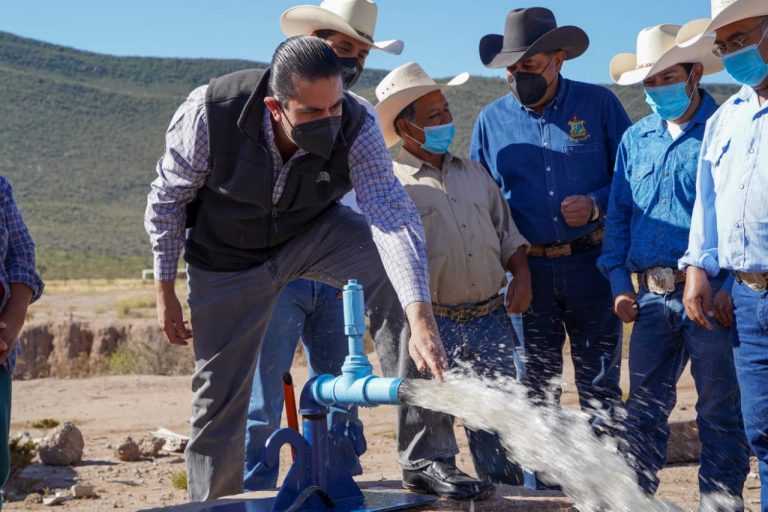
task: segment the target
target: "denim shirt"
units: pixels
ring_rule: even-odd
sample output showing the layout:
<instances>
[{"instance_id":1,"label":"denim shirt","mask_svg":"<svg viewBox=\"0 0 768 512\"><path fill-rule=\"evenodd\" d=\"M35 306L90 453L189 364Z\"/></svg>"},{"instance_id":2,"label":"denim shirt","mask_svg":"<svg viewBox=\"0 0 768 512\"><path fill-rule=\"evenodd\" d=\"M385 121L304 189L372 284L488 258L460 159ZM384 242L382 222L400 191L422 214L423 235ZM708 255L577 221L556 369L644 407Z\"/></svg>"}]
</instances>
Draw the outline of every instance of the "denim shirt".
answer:
<instances>
[{"instance_id":1,"label":"denim shirt","mask_svg":"<svg viewBox=\"0 0 768 512\"><path fill-rule=\"evenodd\" d=\"M44 285L35 268L35 257L34 244L13 198L11 185L4 177L0 176L0 258L3 263L0 267L0 285L2 285L2 296L0 300L0 312L4 309L10 297L10 284L20 283L28 286L33 292L32 302L37 300L42 293ZM20 348L16 342L5 363L6 369L12 374Z\"/></svg>"},{"instance_id":2,"label":"denim shirt","mask_svg":"<svg viewBox=\"0 0 768 512\"><path fill-rule=\"evenodd\" d=\"M744 86L738 93L724 103L708 122L702 146L697 179L697 198L693 213L688 249L679 263L681 270L690 265L705 269L710 276L715 276L722 269L747 272L768 272L768 103L760 106L757 93L750 87Z\"/></svg>"},{"instance_id":3,"label":"denim shirt","mask_svg":"<svg viewBox=\"0 0 768 512\"><path fill-rule=\"evenodd\" d=\"M603 274L610 279L613 295L634 291L629 272L640 272L656 266L677 268L677 261L686 251L696 193L696 175L700 150L707 120L714 114L718 107L714 99L705 91L701 91L702 101L697 111L680 136L674 142L665 122L655 113L640 120L626 132L619 147L608 209L602 255L598 260L598 266Z\"/></svg>"},{"instance_id":4,"label":"denim shirt","mask_svg":"<svg viewBox=\"0 0 768 512\"><path fill-rule=\"evenodd\" d=\"M561 203L566 196L591 194L598 202L602 213L606 211L616 152L622 136L631 123L622 106L614 94L604 87L568 80L561 77L556 98L539 114L521 105L510 93L486 107L480 114L475 124L471 146L471 157L489 170L508 201L514 221L525 238L537 245L572 241L596 229L601 219L578 228L568 227L561 213Z\"/></svg>"}]
</instances>

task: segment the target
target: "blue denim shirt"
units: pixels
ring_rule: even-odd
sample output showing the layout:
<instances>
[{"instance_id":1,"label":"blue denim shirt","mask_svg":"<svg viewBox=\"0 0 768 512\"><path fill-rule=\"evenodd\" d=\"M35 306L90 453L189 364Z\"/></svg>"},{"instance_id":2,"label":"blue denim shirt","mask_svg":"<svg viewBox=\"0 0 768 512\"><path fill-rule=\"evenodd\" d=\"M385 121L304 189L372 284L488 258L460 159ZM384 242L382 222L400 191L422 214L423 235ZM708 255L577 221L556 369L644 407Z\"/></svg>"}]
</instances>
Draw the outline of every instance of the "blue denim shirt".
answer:
<instances>
[{"instance_id":1,"label":"blue denim shirt","mask_svg":"<svg viewBox=\"0 0 768 512\"><path fill-rule=\"evenodd\" d=\"M709 120L703 140L697 180L697 198L693 213L688 249L679 263L681 270L690 265L705 269L710 276L717 275L720 269L748 272L768 272L768 102L760 107L758 95L752 88L746 86L724 104Z\"/></svg>"},{"instance_id":2,"label":"blue denim shirt","mask_svg":"<svg viewBox=\"0 0 768 512\"><path fill-rule=\"evenodd\" d=\"M604 87L568 80L561 77L556 99L545 108L541 115L521 105L510 93L486 107L480 114L475 124L471 147L471 158L481 163L490 171L509 203L513 219L525 238L535 245L572 241L596 229L599 221L577 228L567 226L561 214L561 202L569 195L591 194L599 202L601 213L606 211L615 155L622 136L631 123L622 106L614 94Z\"/></svg>"},{"instance_id":3,"label":"blue denim shirt","mask_svg":"<svg viewBox=\"0 0 768 512\"><path fill-rule=\"evenodd\" d=\"M603 274L609 278L614 296L621 293L634 291L629 272L640 272L656 266L677 268L677 261L684 254L687 247L692 212L696 196L696 175L700 150L707 120L714 114L719 106L707 92L702 91L702 101L697 111L680 136L674 142L668 131L667 123L654 113L640 120L625 133L618 151L607 216L602 256L598 260L598 266Z\"/></svg>"},{"instance_id":4,"label":"blue denim shirt","mask_svg":"<svg viewBox=\"0 0 768 512\"><path fill-rule=\"evenodd\" d=\"M2 295L0 299L0 312L4 309L10 296L10 283L21 283L27 285L33 292L32 302L37 300L42 293L44 285L35 268L35 257L34 244L13 198L11 185L4 177L0 176L0 262L0 284L2 288ZM16 342L5 363L7 370L12 374L20 348Z\"/></svg>"}]
</instances>

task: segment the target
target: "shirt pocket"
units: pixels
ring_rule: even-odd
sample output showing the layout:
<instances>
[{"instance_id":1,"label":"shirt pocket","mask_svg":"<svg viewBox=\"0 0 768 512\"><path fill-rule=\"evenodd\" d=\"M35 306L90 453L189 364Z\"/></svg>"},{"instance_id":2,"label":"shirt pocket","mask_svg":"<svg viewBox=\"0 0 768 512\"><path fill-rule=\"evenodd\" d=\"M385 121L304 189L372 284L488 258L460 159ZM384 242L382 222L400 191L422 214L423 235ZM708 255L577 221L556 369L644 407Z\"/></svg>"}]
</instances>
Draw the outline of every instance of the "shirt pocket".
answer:
<instances>
[{"instance_id":1,"label":"shirt pocket","mask_svg":"<svg viewBox=\"0 0 768 512\"><path fill-rule=\"evenodd\" d=\"M684 160L680 164L680 182L682 186L681 192L683 193L685 198L691 201L695 200L698 169L699 153L688 155L683 155Z\"/></svg>"},{"instance_id":2,"label":"shirt pocket","mask_svg":"<svg viewBox=\"0 0 768 512\"><path fill-rule=\"evenodd\" d=\"M423 207L418 209L419 215L420 215L423 228L425 233L425 237L428 237L428 233L432 226L436 217L435 208L431 207Z\"/></svg>"},{"instance_id":3,"label":"shirt pocket","mask_svg":"<svg viewBox=\"0 0 768 512\"><path fill-rule=\"evenodd\" d=\"M605 171L601 166L601 160L599 157L599 145L596 143L577 143L575 144L566 144L563 148L563 155L567 178L570 181L578 183L593 183L599 180Z\"/></svg>"},{"instance_id":4,"label":"shirt pocket","mask_svg":"<svg viewBox=\"0 0 768 512\"><path fill-rule=\"evenodd\" d=\"M499 235L491 218L488 205L475 202L475 215L476 229L472 233L474 241L473 248L477 251L486 251L490 253L494 260L500 260L500 242Z\"/></svg>"},{"instance_id":5,"label":"shirt pocket","mask_svg":"<svg viewBox=\"0 0 768 512\"><path fill-rule=\"evenodd\" d=\"M653 161L638 162L633 165L630 183L633 201L639 209L644 210L649 207L656 192L655 177L655 166Z\"/></svg>"}]
</instances>

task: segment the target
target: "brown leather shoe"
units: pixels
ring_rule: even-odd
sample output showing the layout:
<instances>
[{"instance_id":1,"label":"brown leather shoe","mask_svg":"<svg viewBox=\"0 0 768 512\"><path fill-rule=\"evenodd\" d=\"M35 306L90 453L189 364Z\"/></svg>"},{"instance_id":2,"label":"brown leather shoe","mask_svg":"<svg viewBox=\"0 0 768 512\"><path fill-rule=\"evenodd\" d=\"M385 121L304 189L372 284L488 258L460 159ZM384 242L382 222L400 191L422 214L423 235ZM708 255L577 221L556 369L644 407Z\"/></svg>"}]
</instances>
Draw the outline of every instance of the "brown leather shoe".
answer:
<instances>
[{"instance_id":1,"label":"brown leather shoe","mask_svg":"<svg viewBox=\"0 0 768 512\"><path fill-rule=\"evenodd\" d=\"M480 481L464 473L453 464L437 460L424 467L416 470L403 470L403 487L412 491L436 495L455 500L471 500L482 501L492 496L496 492L493 484Z\"/></svg>"}]
</instances>

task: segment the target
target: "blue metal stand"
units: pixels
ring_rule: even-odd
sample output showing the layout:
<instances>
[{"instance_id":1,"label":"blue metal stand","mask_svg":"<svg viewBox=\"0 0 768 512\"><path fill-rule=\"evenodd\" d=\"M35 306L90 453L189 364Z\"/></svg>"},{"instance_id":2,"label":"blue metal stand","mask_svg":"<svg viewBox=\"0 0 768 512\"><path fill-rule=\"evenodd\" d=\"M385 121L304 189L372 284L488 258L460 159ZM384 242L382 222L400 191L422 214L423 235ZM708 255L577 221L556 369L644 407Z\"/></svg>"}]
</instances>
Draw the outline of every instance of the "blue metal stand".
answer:
<instances>
[{"instance_id":1,"label":"blue metal stand","mask_svg":"<svg viewBox=\"0 0 768 512\"><path fill-rule=\"evenodd\" d=\"M397 393L403 379L382 378L372 374L372 367L363 349L363 337L366 332L363 289L355 280L350 280L343 291L345 329L349 342L349 355L345 358L341 376L321 375L310 380L304 387L300 398L299 411L302 416L302 435L291 429L280 429L269 438L265 447L264 464L268 467L278 467L281 446L289 444L295 452L295 459L276 497L211 507L210 512L238 512L353 511L376 511L399 510L423 506L437 500L435 496L414 494L403 491L362 491L350 474L348 461L342 459L344 455L353 452L360 456L366 451L366 445L361 433L356 436L348 436L346 430L335 428L328 432L327 417L330 407L397 405L401 402Z\"/></svg>"}]
</instances>

